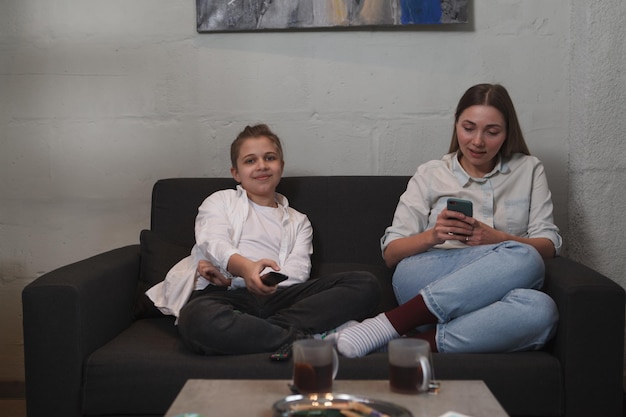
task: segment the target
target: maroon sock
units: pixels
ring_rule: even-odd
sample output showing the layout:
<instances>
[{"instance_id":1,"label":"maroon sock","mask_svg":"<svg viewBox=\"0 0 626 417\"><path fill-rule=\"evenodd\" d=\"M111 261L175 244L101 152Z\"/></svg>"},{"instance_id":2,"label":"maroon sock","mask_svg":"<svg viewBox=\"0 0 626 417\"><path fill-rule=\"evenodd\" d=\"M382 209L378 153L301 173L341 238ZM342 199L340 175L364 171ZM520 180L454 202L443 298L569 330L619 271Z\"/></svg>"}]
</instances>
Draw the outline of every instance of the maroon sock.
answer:
<instances>
[{"instance_id":1,"label":"maroon sock","mask_svg":"<svg viewBox=\"0 0 626 417\"><path fill-rule=\"evenodd\" d=\"M386 316L399 335L403 335L419 326L427 324L434 324L438 322L437 318L433 315L427 307L421 295L418 295L400 306L385 313Z\"/></svg>"}]
</instances>

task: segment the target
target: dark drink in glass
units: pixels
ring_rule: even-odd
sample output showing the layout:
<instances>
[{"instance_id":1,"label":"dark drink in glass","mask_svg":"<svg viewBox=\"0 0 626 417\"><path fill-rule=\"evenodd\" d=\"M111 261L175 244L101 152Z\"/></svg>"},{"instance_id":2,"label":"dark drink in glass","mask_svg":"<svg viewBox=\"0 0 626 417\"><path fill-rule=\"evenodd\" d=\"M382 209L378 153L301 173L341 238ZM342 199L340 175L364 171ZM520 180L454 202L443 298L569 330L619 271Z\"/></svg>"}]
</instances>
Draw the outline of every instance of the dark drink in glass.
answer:
<instances>
[{"instance_id":1,"label":"dark drink in glass","mask_svg":"<svg viewBox=\"0 0 626 417\"><path fill-rule=\"evenodd\" d=\"M391 364L389 365L390 378L389 376L391 390L398 393L413 394L418 393L420 387L423 383L423 374L421 366L402 367Z\"/></svg>"},{"instance_id":2,"label":"dark drink in glass","mask_svg":"<svg viewBox=\"0 0 626 417\"><path fill-rule=\"evenodd\" d=\"M301 393L323 393L332 391L333 369L332 363L327 365L319 366L315 366L305 363L294 363L294 384Z\"/></svg>"}]
</instances>

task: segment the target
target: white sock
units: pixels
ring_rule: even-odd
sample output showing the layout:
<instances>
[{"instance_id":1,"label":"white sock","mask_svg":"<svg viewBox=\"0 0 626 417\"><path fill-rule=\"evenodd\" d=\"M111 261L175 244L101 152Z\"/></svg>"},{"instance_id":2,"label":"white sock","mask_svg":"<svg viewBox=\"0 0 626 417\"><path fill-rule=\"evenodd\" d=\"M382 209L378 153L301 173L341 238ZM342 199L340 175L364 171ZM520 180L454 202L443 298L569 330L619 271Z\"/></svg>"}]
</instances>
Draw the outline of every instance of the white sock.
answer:
<instances>
[{"instance_id":1,"label":"white sock","mask_svg":"<svg viewBox=\"0 0 626 417\"><path fill-rule=\"evenodd\" d=\"M335 343L340 332L349 327L359 324L356 320L351 320L341 325L336 328L319 334L315 334L313 337L317 339L329 340Z\"/></svg>"},{"instance_id":2,"label":"white sock","mask_svg":"<svg viewBox=\"0 0 626 417\"><path fill-rule=\"evenodd\" d=\"M390 340L400 337L384 313L380 314L372 318L367 319L360 323L345 329L338 334L337 339L337 350L344 356L352 358L364 356L371 352L385 347Z\"/></svg>"}]
</instances>

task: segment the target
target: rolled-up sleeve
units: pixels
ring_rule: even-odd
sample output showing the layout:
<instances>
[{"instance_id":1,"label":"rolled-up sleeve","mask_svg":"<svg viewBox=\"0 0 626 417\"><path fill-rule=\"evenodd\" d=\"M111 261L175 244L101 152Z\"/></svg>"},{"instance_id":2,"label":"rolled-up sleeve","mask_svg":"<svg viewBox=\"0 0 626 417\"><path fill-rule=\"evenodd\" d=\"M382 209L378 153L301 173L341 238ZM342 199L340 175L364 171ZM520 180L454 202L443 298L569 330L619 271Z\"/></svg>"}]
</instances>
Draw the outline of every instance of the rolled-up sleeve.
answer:
<instances>
[{"instance_id":1,"label":"rolled-up sleeve","mask_svg":"<svg viewBox=\"0 0 626 417\"><path fill-rule=\"evenodd\" d=\"M553 215L553 204L549 187L543 164L537 160L533 170L533 185L531 191L528 233L528 238L546 238L553 242L557 256L562 248L562 237L560 236L558 227L554 224Z\"/></svg>"},{"instance_id":2,"label":"rolled-up sleeve","mask_svg":"<svg viewBox=\"0 0 626 417\"><path fill-rule=\"evenodd\" d=\"M196 218L195 227L196 244L204 256L218 267L222 273L230 277L230 275L227 271L228 261L233 254L240 253L237 247L238 239L237 234L241 232L236 230L233 224L237 224L230 219L229 216L242 216L241 210L234 209L232 202L235 200L230 194L235 193L235 190L226 190L213 194L203 201L198 210L198 214ZM243 219L241 219L241 224L243 224Z\"/></svg>"},{"instance_id":3,"label":"rolled-up sleeve","mask_svg":"<svg viewBox=\"0 0 626 417\"><path fill-rule=\"evenodd\" d=\"M401 195L393 217L392 223L385 231L380 241L381 249L383 253L388 244L397 239L413 235L427 230L429 221L430 207L430 201L428 187L424 181L425 177L422 172L424 168L420 167L414 176L409 180L406 191Z\"/></svg>"}]
</instances>

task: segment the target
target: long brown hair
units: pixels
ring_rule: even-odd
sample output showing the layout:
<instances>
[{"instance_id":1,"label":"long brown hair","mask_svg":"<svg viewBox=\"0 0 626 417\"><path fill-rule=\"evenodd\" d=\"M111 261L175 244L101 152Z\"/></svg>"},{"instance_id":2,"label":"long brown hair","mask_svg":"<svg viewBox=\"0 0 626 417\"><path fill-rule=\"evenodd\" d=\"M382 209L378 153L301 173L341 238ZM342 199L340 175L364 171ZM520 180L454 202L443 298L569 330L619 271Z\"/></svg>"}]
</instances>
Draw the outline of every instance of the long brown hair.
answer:
<instances>
[{"instance_id":1,"label":"long brown hair","mask_svg":"<svg viewBox=\"0 0 626 417\"><path fill-rule=\"evenodd\" d=\"M507 91L502 85L496 84L479 84L469 88L461 98L457 106L455 114L455 121L449 151L450 153L459 151L459 145L456 130L456 125L462 113L468 108L475 105L485 105L494 107L502 114L506 124L506 138L499 152L503 157L508 157L515 153L530 154L522 133L513 103Z\"/></svg>"}]
</instances>

